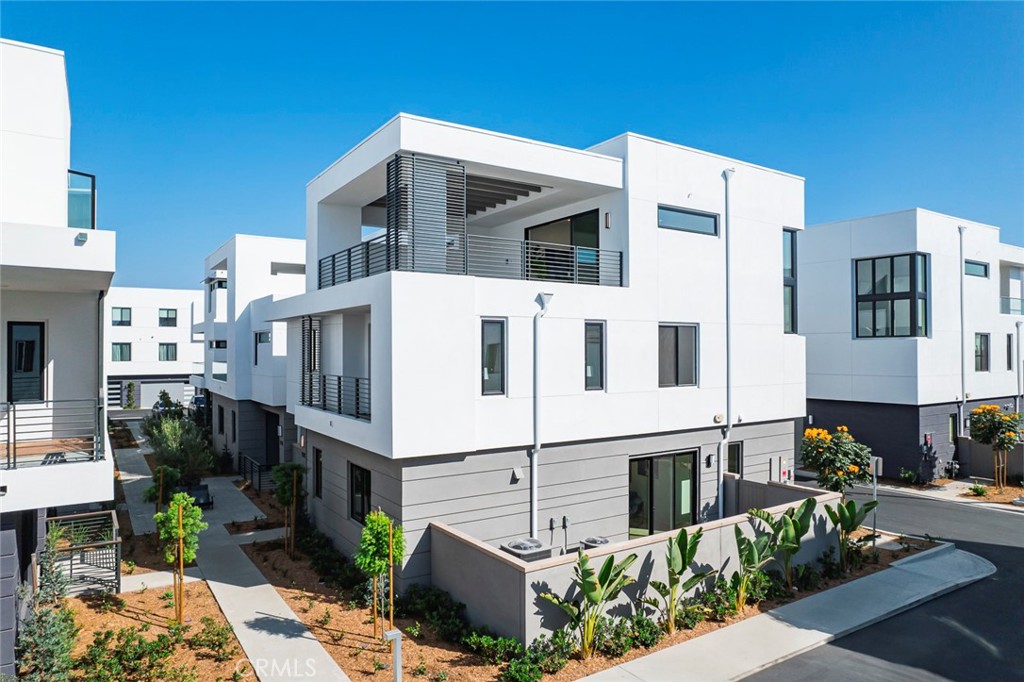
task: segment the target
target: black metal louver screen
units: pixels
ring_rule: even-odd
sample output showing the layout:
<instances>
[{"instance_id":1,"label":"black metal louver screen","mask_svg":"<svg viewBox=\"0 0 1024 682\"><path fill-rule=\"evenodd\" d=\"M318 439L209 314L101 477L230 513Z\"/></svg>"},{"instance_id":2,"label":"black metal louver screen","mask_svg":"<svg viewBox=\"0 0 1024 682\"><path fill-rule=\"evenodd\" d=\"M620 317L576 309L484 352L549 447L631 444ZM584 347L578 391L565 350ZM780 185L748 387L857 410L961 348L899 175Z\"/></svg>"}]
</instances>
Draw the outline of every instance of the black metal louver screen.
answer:
<instances>
[{"instance_id":1,"label":"black metal louver screen","mask_svg":"<svg viewBox=\"0 0 1024 682\"><path fill-rule=\"evenodd\" d=\"M321 369L321 319L307 316L301 319L301 372L302 376L300 402L305 405L312 405L319 406L322 402Z\"/></svg>"}]
</instances>

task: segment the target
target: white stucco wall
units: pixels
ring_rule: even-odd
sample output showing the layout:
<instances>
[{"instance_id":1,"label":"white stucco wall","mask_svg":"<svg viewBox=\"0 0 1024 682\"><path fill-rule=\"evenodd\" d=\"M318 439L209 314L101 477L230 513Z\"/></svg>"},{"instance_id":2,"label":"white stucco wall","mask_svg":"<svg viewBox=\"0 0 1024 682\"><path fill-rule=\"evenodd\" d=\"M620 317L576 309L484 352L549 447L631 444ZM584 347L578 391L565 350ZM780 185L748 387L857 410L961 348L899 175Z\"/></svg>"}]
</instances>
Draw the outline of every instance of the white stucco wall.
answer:
<instances>
[{"instance_id":1,"label":"white stucco wall","mask_svg":"<svg viewBox=\"0 0 1024 682\"><path fill-rule=\"evenodd\" d=\"M193 324L203 316L203 291L196 289L171 289L112 287L105 298L106 347L104 353L108 376L124 376L137 377L191 374L204 357L203 336L193 333ZM131 361L112 362L112 343L131 343ZM131 326L113 326L111 308L131 308ZM159 347L160 343L174 343L177 347L177 361L159 361ZM177 310L177 325L173 327L159 326L159 310L164 308Z\"/></svg>"}]
</instances>

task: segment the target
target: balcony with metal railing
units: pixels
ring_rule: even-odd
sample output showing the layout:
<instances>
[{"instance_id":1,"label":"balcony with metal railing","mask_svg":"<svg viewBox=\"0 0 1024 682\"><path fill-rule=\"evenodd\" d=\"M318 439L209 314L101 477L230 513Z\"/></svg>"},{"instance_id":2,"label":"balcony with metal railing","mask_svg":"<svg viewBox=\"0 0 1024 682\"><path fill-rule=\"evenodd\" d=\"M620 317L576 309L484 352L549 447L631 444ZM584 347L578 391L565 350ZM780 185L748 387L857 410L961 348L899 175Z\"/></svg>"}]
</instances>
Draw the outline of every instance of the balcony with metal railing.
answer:
<instances>
[{"instance_id":1,"label":"balcony with metal railing","mask_svg":"<svg viewBox=\"0 0 1024 682\"><path fill-rule=\"evenodd\" d=\"M1024 315L1024 299L1004 296L1001 299L1001 314Z\"/></svg>"},{"instance_id":2,"label":"balcony with metal railing","mask_svg":"<svg viewBox=\"0 0 1024 682\"><path fill-rule=\"evenodd\" d=\"M344 416L366 421L371 420L370 403L370 382L369 378L314 373L303 376L303 389L301 404Z\"/></svg>"},{"instance_id":3,"label":"balcony with metal railing","mask_svg":"<svg viewBox=\"0 0 1024 682\"><path fill-rule=\"evenodd\" d=\"M445 238L443 247L425 240L418 243L411 237L396 237L386 234L320 259L318 288L322 289L388 271L436 272L496 278L622 287L622 252L580 246L503 238L472 234Z\"/></svg>"},{"instance_id":4,"label":"balcony with metal railing","mask_svg":"<svg viewBox=\"0 0 1024 682\"><path fill-rule=\"evenodd\" d=\"M82 400L62 400L0 403L0 466L8 469L100 460L104 458L103 409L95 399Z\"/></svg>"}]
</instances>

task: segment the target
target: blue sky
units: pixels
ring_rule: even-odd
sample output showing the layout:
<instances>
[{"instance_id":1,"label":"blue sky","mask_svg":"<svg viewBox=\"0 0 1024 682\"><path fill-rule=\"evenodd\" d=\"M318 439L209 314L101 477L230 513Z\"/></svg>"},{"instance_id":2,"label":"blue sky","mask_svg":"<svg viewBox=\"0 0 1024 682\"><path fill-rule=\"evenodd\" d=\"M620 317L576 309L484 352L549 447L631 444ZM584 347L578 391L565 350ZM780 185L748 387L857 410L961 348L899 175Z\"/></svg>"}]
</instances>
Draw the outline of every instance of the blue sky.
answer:
<instances>
[{"instance_id":1,"label":"blue sky","mask_svg":"<svg viewBox=\"0 0 1024 682\"><path fill-rule=\"evenodd\" d=\"M73 120L73 167L98 174L100 227L118 230L118 286L198 287L204 256L235 232L303 237L305 182L400 110L572 146L589 146L628 129L805 176L807 224L920 206L1003 227L1003 240L1024 245L1024 4L801 4L584 4L128 3L2 3L0 35L66 51Z\"/></svg>"}]
</instances>

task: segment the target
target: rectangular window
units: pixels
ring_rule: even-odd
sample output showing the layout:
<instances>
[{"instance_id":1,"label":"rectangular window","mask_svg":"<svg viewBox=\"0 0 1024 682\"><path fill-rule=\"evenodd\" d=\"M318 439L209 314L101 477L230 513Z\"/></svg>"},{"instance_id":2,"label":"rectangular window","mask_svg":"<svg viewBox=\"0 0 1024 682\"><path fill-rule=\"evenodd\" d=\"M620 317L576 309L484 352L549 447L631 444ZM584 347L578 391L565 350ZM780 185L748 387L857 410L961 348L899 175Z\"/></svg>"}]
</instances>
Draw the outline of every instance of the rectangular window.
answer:
<instances>
[{"instance_id":1,"label":"rectangular window","mask_svg":"<svg viewBox=\"0 0 1024 682\"><path fill-rule=\"evenodd\" d=\"M231 442L233 443L237 442L237 416L236 412L232 409L231 416Z\"/></svg>"},{"instance_id":2,"label":"rectangular window","mask_svg":"<svg viewBox=\"0 0 1024 682\"><path fill-rule=\"evenodd\" d=\"M1006 334L1006 369L1011 372L1014 368L1014 364L1013 360L1014 356L1014 349L1013 345L1014 338L1014 334Z\"/></svg>"},{"instance_id":3,"label":"rectangular window","mask_svg":"<svg viewBox=\"0 0 1024 682\"><path fill-rule=\"evenodd\" d=\"M783 229L783 292L784 314L784 333L797 333L797 259L796 230Z\"/></svg>"},{"instance_id":4,"label":"rectangular window","mask_svg":"<svg viewBox=\"0 0 1024 682\"><path fill-rule=\"evenodd\" d=\"M629 534L631 539L692 525L697 519L696 507L697 493L697 451L688 451L683 453L631 459L629 463L628 498L628 512Z\"/></svg>"},{"instance_id":5,"label":"rectangular window","mask_svg":"<svg viewBox=\"0 0 1024 682\"><path fill-rule=\"evenodd\" d=\"M949 442L954 443L956 438L958 417L956 413L951 413L949 416L949 422L948 426L949 432Z\"/></svg>"},{"instance_id":6,"label":"rectangular window","mask_svg":"<svg viewBox=\"0 0 1024 682\"><path fill-rule=\"evenodd\" d=\"M44 323L36 322L7 322L7 360L10 370L6 376L7 399L12 402L44 400L45 391L44 371L46 364L44 350L45 330ZM15 430L11 429L11 435L16 435ZM11 422L7 422L6 426L11 428Z\"/></svg>"},{"instance_id":7,"label":"rectangular window","mask_svg":"<svg viewBox=\"0 0 1024 682\"><path fill-rule=\"evenodd\" d=\"M112 326L131 326L131 307L113 307L111 311L111 322Z\"/></svg>"},{"instance_id":8,"label":"rectangular window","mask_svg":"<svg viewBox=\"0 0 1024 682\"><path fill-rule=\"evenodd\" d=\"M742 476L742 442L730 442L728 447L727 464L727 472Z\"/></svg>"},{"instance_id":9,"label":"rectangular window","mask_svg":"<svg viewBox=\"0 0 1024 682\"><path fill-rule=\"evenodd\" d=\"M314 494L316 498L321 499L323 498L322 478L322 451L318 448L313 448L314 454Z\"/></svg>"},{"instance_id":10,"label":"rectangular window","mask_svg":"<svg viewBox=\"0 0 1024 682\"><path fill-rule=\"evenodd\" d=\"M697 325L660 325L658 341L659 349L659 387L686 386L697 386L698 351L697 346Z\"/></svg>"},{"instance_id":11,"label":"rectangular window","mask_svg":"<svg viewBox=\"0 0 1024 682\"><path fill-rule=\"evenodd\" d=\"M227 340L211 340L209 343L209 348L214 349L227 349Z\"/></svg>"},{"instance_id":12,"label":"rectangular window","mask_svg":"<svg viewBox=\"0 0 1024 682\"><path fill-rule=\"evenodd\" d=\"M222 405L218 405L217 410L218 434L223 435L224 433L224 425L225 419L224 408Z\"/></svg>"},{"instance_id":13,"label":"rectangular window","mask_svg":"<svg viewBox=\"0 0 1024 682\"><path fill-rule=\"evenodd\" d=\"M177 327L177 309L171 309L161 308L159 311L159 327Z\"/></svg>"},{"instance_id":14,"label":"rectangular window","mask_svg":"<svg viewBox=\"0 0 1024 682\"><path fill-rule=\"evenodd\" d=\"M131 343L118 342L112 344L112 361L117 362L122 362L131 361Z\"/></svg>"},{"instance_id":15,"label":"rectangular window","mask_svg":"<svg viewBox=\"0 0 1024 682\"><path fill-rule=\"evenodd\" d=\"M505 382L505 320L482 320L482 395L504 395L506 391Z\"/></svg>"},{"instance_id":16,"label":"rectangular window","mask_svg":"<svg viewBox=\"0 0 1024 682\"><path fill-rule=\"evenodd\" d=\"M265 344L270 343L271 337L271 333L267 331L254 332L253 362L255 366L259 364L259 348L260 344Z\"/></svg>"},{"instance_id":17,"label":"rectangular window","mask_svg":"<svg viewBox=\"0 0 1024 682\"><path fill-rule=\"evenodd\" d=\"M605 326L603 322L585 322L585 390L604 390L604 330Z\"/></svg>"},{"instance_id":18,"label":"rectangular window","mask_svg":"<svg viewBox=\"0 0 1024 682\"><path fill-rule=\"evenodd\" d=\"M987 372L990 368L989 358L990 358L990 334L975 333L975 372Z\"/></svg>"},{"instance_id":19,"label":"rectangular window","mask_svg":"<svg viewBox=\"0 0 1024 682\"><path fill-rule=\"evenodd\" d=\"M854 275L856 286L855 315L856 333L857 338L928 336L927 311L927 258L925 254L905 254L901 255L858 260L854 264Z\"/></svg>"},{"instance_id":20,"label":"rectangular window","mask_svg":"<svg viewBox=\"0 0 1024 682\"><path fill-rule=\"evenodd\" d=\"M660 205L658 205L658 228L690 232L718 236L718 215L710 213Z\"/></svg>"},{"instance_id":21,"label":"rectangular window","mask_svg":"<svg viewBox=\"0 0 1024 682\"><path fill-rule=\"evenodd\" d=\"M349 467L349 483L350 515L352 519L360 523L365 523L365 518L370 509L371 472L350 462Z\"/></svg>"},{"instance_id":22,"label":"rectangular window","mask_svg":"<svg viewBox=\"0 0 1024 682\"><path fill-rule=\"evenodd\" d=\"M964 272L966 275L978 277L988 278L989 274L989 264L987 263L975 261L965 260L964 268Z\"/></svg>"},{"instance_id":23,"label":"rectangular window","mask_svg":"<svg viewBox=\"0 0 1024 682\"><path fill-rule=\"evenodd\" d=\"M158 349L158 361L177 361L177 343L160 343Z\"/></svg>"}]
</instances>

